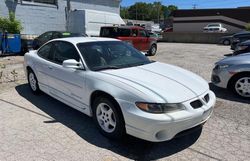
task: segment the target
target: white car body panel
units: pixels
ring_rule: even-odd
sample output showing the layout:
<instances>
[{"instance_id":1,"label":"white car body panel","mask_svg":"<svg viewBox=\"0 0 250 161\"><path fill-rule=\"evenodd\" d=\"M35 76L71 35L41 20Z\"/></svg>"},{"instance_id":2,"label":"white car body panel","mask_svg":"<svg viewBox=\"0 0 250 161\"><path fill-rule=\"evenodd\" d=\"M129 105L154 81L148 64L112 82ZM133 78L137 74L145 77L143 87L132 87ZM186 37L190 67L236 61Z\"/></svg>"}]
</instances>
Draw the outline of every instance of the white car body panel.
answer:
<instances>
[{"instance_id":1,"label":"white car body panel","mask_svg":"<svg viewBox=\"0 0 250 161\"><path fill-rule=\"evenodd\" d=\"M156 62L149 64L135 67L118 69L113 70L93 71L89 70L81 56L85 70L64 68L60 65L45 60L37 55L37 51L31 51L25 54L25 60L24 64L26 73L27 67L31 68L36 75L38 80L40 89L49 95L70 106L92 117L91 102L91 95L96 91L102 91L112 96L119 104L123 115L126 126L126 132L131 135L143 139L156 142L172 139L176 134L184 130L189 129L205 122L211 115L215 101L215 97L214 93L210 91L207 82L200 77L190 72L178 67L166 64ZM180 103L185 106L185 110L170 113L160 114L154 114L143 111L136 107L135 102L164 103ZM72 43L76 47L77 43L101 41L119 41L119 40L100 38L66 38L60 40ZM204 105L197 109L193 109L189 103L197 99L202 100ZM209 102L204 102L204 95L209 94L210 98Z\"/></svg>"}]
</instances>

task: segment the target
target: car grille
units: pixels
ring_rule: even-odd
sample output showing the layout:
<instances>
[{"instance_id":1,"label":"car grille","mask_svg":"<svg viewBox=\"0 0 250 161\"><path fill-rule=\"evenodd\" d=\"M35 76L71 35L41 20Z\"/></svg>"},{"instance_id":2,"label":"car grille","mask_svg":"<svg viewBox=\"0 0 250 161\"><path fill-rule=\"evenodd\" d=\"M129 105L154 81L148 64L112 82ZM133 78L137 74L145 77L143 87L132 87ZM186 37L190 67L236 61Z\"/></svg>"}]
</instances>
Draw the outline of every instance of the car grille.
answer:
<instances>
[{"instance_id":1,"label":"car grille","mask_svg":"<svg viewBox=\"0 0 250 161\"><path fill-rule=\"evenodd\" d=\"M190 103L191 106L195 109L202 107L203 105L202 101L198 99L199 100L196 100ZM209 94L206 94L203 99L207 104L210 100Z\"/></svg>"},{"instance_id":2,"label":"car grille","mask_svg":"<svg viewBox=\"0 0 250 161\"><path fill-rule=\"evenodd\" d=\"M202 102L200 100L196 100L190 103L190 105L195 109L199 108L203 106Z\"/></svg>"}]
</instances>

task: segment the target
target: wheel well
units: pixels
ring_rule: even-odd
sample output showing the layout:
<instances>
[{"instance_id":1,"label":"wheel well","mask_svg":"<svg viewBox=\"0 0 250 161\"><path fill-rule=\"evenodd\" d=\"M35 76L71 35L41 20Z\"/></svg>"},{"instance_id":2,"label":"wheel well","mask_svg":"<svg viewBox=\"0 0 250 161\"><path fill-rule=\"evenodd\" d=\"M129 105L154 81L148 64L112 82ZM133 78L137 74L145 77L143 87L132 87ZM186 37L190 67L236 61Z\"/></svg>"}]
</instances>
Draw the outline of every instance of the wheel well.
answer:
<instances>
[{"instance_id":1,"label":"wheel well","mask_svg":"<svg viewBox=\"0 0 250 161\"><path fill-rule=\"evenodd\" d=\"M157 44L155 43L154 42L151 46L155 45L157 49Z\"/></svg>"},{"instance_id":2,"label":"wheel well","mask_svg":"<svg viewBox=\"0 0 250 161\"><path fill-rule=\"evenodd\" d=\"M100 96L105 97L111 99L113 103L114 103L117 108L118 106L118 110L121 112L122 112L120 108L120 106L113 96L112 96L109 94L105 92L99 90L97 91L96 91L91 94L90 101L91 110L93 110L93 104L96 98L97 100L98 97L102 97Z\"/></svg>"},{"instance_id":3,"label":"wheel well","mask_svg":"<svg viewBox=\"0 0 250 161\"><path fill-rule=\"evenodd\" d=\"M27 71L33 71L31 67L28 66L26 67Z\"/></svg>"},{"instance_id":4,"label":"wheel well","mask_svg":"<svg viewBox=\"0 0 250 161\"><path fill-rule=\"evenodd\" d=\"M249 75L250 77L250 71L248 72L249 71L245 72L241 72L236 74L231 77L228 83L227 88L230 88L232 84L235 80L237 78L244 75Z\"/></svg>"}]
</instances>

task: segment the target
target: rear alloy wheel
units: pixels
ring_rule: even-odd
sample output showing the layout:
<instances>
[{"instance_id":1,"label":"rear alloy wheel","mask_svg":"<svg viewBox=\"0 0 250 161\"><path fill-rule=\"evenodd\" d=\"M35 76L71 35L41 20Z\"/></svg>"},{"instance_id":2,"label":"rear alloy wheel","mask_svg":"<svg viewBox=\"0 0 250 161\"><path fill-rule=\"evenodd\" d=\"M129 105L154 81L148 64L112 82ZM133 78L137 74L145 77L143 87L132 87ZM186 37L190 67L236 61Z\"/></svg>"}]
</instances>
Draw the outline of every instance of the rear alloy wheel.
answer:
<instances>
[{"instance_id":1,"label":"rear alloy wheel","mask_svg":"<svg viewBox=\"0 0 250 161\"><path fill-rule=\"evenodd\" d=\"M28 80L30 88L34 94L38 94L40 91L38 84L38 82L36 76L32 70L28 70Z\"/></svg>"},{"instance_id":2,"label":"rear alloy wheel","mask_svg":"<svg viewBox=\"0 0 250 161\"><path fill-rule=\"evenodd\" d=\"M243 75L242 75L238 77L234 80L233 87L234 92L240 96L242 97L249 98L250 98L250 75L245 74Z\"/></svg>"},{"instance_id":3,"label":"rear alloy wheel","mask_svg":"<svg viewBox=\"0 0 250 161\"><path fill-rule=\"evenodd\" d=\"M150 50L148 52L149 56L154 56L156 54L157 50L157 47L154 43L150 48Z\"/></svg>"},{"instance_id":4,"label":"rear alloy wheel","mask_svg":"<svg viewBox=\"0 0 250 161\"><path fill-rule=\"evenodd\" d=\"M223 45L230 45L230 40L227 40L227 39L223 41Z\"/></svg>"},{"instance_id":5,"label":"rear alloy wheel","mask_svg":"<svg viewBox=\"0 0 250 161\"><path fill-rule=\"evenodd\" d=\"M94 108L93 114L94 118L99 130L100 130L102 134L110 138L118 139L123 137L125 133L125 126L123 117L120 111L114 102L114 101L109 99L105 97L98 97L94 102L93 108Z\"/></svg>"}]
</instances>

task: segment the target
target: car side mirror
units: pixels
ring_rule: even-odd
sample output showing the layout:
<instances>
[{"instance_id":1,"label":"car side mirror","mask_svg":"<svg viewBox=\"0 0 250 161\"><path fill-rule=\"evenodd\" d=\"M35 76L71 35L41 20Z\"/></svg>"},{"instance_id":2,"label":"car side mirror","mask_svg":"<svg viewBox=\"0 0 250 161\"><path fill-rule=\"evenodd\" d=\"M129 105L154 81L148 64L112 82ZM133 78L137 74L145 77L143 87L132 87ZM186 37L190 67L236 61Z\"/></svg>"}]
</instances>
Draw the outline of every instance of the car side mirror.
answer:
<instances>
[{"instance_id":1,"label":"car side mirror","mask_svg":"<svg viewBox=\"0 0 250 161\"><path fill-rule=\"evenodd\" d=\"M84 65L83 67L82 63L78 62L74 59L70 59L63 61L63 64L62 64L64 68L79 69L84 69Z\"/></svg>"}]
</instances>

